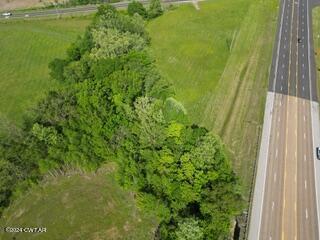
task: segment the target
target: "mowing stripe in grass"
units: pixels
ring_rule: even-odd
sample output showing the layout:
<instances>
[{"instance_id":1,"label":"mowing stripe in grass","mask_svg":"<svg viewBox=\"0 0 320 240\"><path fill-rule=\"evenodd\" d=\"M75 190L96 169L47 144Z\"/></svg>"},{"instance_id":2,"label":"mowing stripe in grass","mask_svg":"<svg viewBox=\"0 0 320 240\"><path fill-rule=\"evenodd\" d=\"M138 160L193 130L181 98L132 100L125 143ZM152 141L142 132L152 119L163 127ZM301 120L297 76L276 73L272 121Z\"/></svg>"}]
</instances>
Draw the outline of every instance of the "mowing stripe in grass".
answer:
<instances>
[{"instance_id":1,"label":"mowing stripe in grass","mask_svg":"<svg viewBox=\"0 0 320 240\"><path fill-rule=\"evenodd\" d=\"M48 89L56 87L58 84L49 77L48 63L54 58L59 57L63 57L67 48L76 38L79 34L83 33L84 29L90 22L90 18L75 18L71 19L49 20L36 21L38 20L22 22L24 21L3 23L0 24L0 88L0 122L12 121L19 124L23 115L29 108L33 106L38 99L41 98Z\"/></svg>"}]
</instances>

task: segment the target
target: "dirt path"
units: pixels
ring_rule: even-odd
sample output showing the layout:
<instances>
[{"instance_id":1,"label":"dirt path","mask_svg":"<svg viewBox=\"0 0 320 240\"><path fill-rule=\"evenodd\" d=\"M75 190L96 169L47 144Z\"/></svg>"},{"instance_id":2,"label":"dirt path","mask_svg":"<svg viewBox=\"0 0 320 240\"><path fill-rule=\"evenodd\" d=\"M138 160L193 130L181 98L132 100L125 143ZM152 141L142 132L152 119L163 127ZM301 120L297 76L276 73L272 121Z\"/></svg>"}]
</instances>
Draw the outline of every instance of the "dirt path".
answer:
<instances>
[{"instance_id":1,"label":"dirt path","mask_svg":"<svg viewBox=\"0 0 320 240\"><path fill-rule=\"evenodd\" d=\"M54 2L54 0L0 0L0 11L4 11L9 10L27 8L37 7L46 6L44 5L51 3L49 2Z\"/></svg>"}]
</instances>

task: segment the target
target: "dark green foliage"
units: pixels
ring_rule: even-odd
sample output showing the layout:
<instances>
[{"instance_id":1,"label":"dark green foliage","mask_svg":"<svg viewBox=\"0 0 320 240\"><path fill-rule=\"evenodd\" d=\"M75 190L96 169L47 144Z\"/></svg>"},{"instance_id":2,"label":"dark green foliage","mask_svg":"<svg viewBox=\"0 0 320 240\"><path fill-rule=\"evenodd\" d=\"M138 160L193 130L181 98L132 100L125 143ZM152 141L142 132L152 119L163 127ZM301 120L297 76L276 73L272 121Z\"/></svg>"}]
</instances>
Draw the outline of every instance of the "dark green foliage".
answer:
<instances>
[{"instance_id":1,"label":"dark green foliage","mask_svg":"<svg viewBox=\"0 0 320 240\"><path fill-rule=\"evenodd\" d=\"M119 13L113 6L107 5L103 5L99 7L98 12L94 20L93 25L96 27L100 27L111 28L116 29L121 32L127 32L139 34L142 37L147 41L149 41L149 37L144 28L144 24L141 18L136 17L132 17Z\"/></svg>"},{"instance_id":2,"label":"dark green foliage","mask_svg":"<svg viewBox=\"0 0 320 240\"><path fill-rule=\"evenodd\" d=\"M49 6L56 7L64 7L62 8L76 6L81 5L96 4L111 3L115 3L120 1L118 0L70 0L62 3L58 3L52 4Z\"/></svg>"},{"instance_id":3,"label":"dark green foliage","mask_svg":"<svg viewBox=\"0 0 320 240\"><path fill-rule=\"evenodd\" d=\"M154 64L144 48L148 41L148 37L139 18L126 16L118 13L112 6L101 6L94 20L83 38L79 38L69 50L65 60L54 60L50 65L52 76L65 83L61 89L49 93L45 99L41 101L25 125L23 133L20 137L3 140L0 150L1 156L0 171L4 176L4 185L0 185L0 201L8 204L12 192L28 181L36 182L46 171L66 164L80 166L86 169L96 169L103 163L111 159L118 162L118 179L123 186L134 189L138 194L138 202L144 209L157 215L160 219L159 233L162 239L183 239L187 236L197 239L223 239L228 237L232 218L239 210L240 197L237 180L226 157L224 148L218 137L211 135L207 130L196 125L190 125L184 107L174 99L170 86L159 74ZM149 9L157 9L157 5L154 1ZM104 39L105 33L111 39ZM129 38L130 44L124 44Z\"/></svg>"},{"instance_id":4,"label":"dark green foliage","mask_svg":"<svg viewBox=\"0 0 320 240\"><path fill-rule=\"evenodd\" d=\"M91 50L93 46L93 42L91 29L93 28L93 24L92 24L88 26L83 37L79 37L76 42L71 45L71 46L67 51L67 62L80 60L81 56L82 56L87 52Z\"/></svg>"},{"instance_id":5,"label":"dark green foliage","mask_svg":"<svg viewBox=\"0 0 320 240\"><path fill-rule=\"evenodd\" d=\"M224 153L223 147L218 139L197 126L188 126L175 122L167 122L164 118L162 112L163 107L161 102L141 97L135 104L135 118L137 122L131 133L133 135L130 139L139 143L136 148L127 148L127 139L125 149L128 153L122 160L120 164L123 184L129 186L133 184L134 188L161 201L163 205L171 214L163 220L160 232L162 239L175 239L177 223L182 219L195 217L199 223L206 239L218 239L222 237L227 237L230 231L230 217L238 212L241 197L238 189L237 180Z\"/></svg>"},{"instance_id":6,"label":"dark green foliage","mask_svg":"<svg viewBox=\"0 0 320 240\"><path fill-rule=\"evenodd\" d=\"M89 71L93 64L96 68L96 60L90 59L89 54L96 44L96 50L100 45L94 42L92 33L108 29L115 30L121 33L130 34L133 36L139 35L147 44L149 42L149 38L144 28L144 25L140 18L131 17L121 14L112 6L108 5L101 5L98 9L98 11L91 25L87 29L83 37L78 39L67 51L67 59L61 60L56 59L48 65L51 71L50 75L59 81L67 79L66 83L82 81L87 78L91 78ZM134 44L131 44L128 50L136 48ZM118 43L114 41L112 45L116 45ZM126 50L129 55L130 51ZM65 62L64 66L61 65Z\"/></svg>"},{"instance_id":7,"label":"dark green foliage","mask_svg":"<svg viewBox=\"0 0 320 240\"><path fill-rule=\"evenodd\" d=\"M28 185L30 181L36 181L40 175L38 166L39 161L45 157L46 147L29 133L22 132L11 129L5 135L1 135L0 140L0 215L1 215L3 208L8 205L13 194L18 189L23 192Z\"/></svg>"},{"instance_id":8,"label":"dark green foliage","mask_svg":"<svg viewBox=\"0 0 320 240\"><path fill-rule=\"evenodd\" d=\"M20 176L20 174L16 166L8 161L0 159L0 215L3 210L4 207L8 205L9 201L9 199L16 184L19 180Z\"/></svg>"},{"instance_id":9,"label":"dark green foliage","mask_svg":"<svg viewBox=\"0 0 320 240\"><path fill-rule=\"evenodd\" d=\"M128 6L127 11L130 16L133 16L134 14L138 14L145 19L148 17L148 14L146 10L141 2L133 1L128 4Z\"/></svg>"},{"instance_id":10,"label":"dark green foliage","mask_svg":"<svg viewBox=\"0 0 320 240\"><path fill-rule=\"evenodd\" d=\"M47 96L45 100L41 101L38 105L36 110L34 110L35 114L35 118L33 121L45 126L56 126L60 131L63 126L71 117L75 116L76 101L76 97L74 95L74 91L69 88L64 90L56 91L50 91Z\"/></svg>"},{"instance_id":11,"label":"dark green foliage","mask_svg":"<svg viewBox=\"0 0 320 240\"><path fill-rule=\"evenodd\" d=\"M86 54L84 57L83 55L79 61L74 61L70 62L64 67L64 71L63 74L65 80L66 78L68 83L73 83L80 82L88 78L90 78L89 71L90 73L90 62L87 61L88 56Z\"/></svg>"},{"instance_id":12,"label":"dark green foliage","mask_svg":"<svg viewBox=\"0 0 320 240\"><path fill-rule=\"evenodd\" d=\"M69 0L69 4L73 6L80 5L95 4L105 2L102 0Z\"/></svg>"},{"instance_id":13,"label":"dark green foliage","mask_svg":"<svg viewBox=\"0 0 320 240\"><path fill-rule=\"evenodd\" d=\"M51 77L61 82L65 81L64 80L64 68L66 64L66 61L61 59L57 59L56 57L49 65L50 70L51 69L50 73Z\"/></svg>"},{"instance_id":14,"label":"dark green foliage","mask_svg":"<svg viewBox=\"0 0 320 240\"><path fill-rule=\"evenodd\" d=\"M160 0L150 0L150 3L148 11L148 15L150 19L155 18L163 14L163 11Z\"/></svg>"}]
</instances>

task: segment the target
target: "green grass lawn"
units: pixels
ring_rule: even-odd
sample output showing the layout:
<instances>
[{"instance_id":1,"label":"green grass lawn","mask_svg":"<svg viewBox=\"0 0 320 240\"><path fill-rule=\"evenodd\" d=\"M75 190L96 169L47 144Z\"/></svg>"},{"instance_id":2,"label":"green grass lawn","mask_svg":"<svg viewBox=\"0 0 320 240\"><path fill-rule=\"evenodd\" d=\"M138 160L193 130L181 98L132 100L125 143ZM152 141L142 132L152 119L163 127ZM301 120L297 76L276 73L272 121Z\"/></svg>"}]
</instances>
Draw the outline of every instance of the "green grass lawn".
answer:
<instances>
[{"instance_id":1,"label":"green grass lawn","mask_svg":"<svg viewBox=\"0 0 320 240\"><path fill-rule=\"evenodd\" d=\"M313 35L314 45L314 49L317 54L315 57L316 59L317 68L319 68L320 66L320 7L315 7L317 8L314 8L312 13L313 29ZM318 95L318 99L320 95L320 74L317 70L317 81Z\"/></svg>"},{"instance_id":2,"label":"green grass lawn","mask_svg":"<svg viewBox=\"0 0 320 240\"><path fill-rule=\"evenodd\" d=\"M90 23L91 19L82 17L80 18L66 18L58 20L45 20L15 21L4 23L0 23L0 101L0 122L8 122L20 123L23 114L49 89L55 87L57 83L52 80L49 76L48 64L54 57L63 57L68 46L75 41L76 37L84 32L85 27Z\"/></svg>"},{"instance_id":3,"label":"green grass lawn","mask_svg":"<svg viewBox=\"0 0 320 240\"><path fill-rule=\"evenodd\" d=\"M216 86L230 54L230 49L233 39L234 39L252 0L213 0L201 3L200 4L201 11L196 11L192 5L182 5L176 10L168 12L162 17L157 19L149 24L148 28L152 38L152 48L162 72L174 85L178 99L182 100L189 110L189 114L196 120L199 121L198 113L203 113L205 108L206 99L209 98Z\"/></svg>"},{"instance_id":4,"label":"green grass lawn","mask_svg":"<svg viewBox=\"0 0 320 240\"><path fill-rule=\"evenodd\" d=\"M101 169L96 173L76 174L69 176L50 177L46 182L37 186L29 192L23 197L13 203L5 212L0 222L0 226L39 227L47 227L47 233L37 234L20 234L4 233L0 230L0 239L5 240L13 239L20 240L36 239L43 240L61 240L65 239L74 240L87 240L92 239L107 240L116 239L147 240L151 239L157 223L156 219L145 215L140 212L135 205L133 194L121 189L114 179L113 172L114 166L110 164Z\"/></svg>"},{"instance_id":5,"label":"green grass lawn","mask_svg":"<svg viewBox=\"0 0 320 240\"><path fill-rule=\"evenodd\" d=\"M251 189L254 170L254 165L257 155L263 117L265 98L267 90L269 70L275 33L278 10L278 0L210 0L201 3L199 12L191 5L185 5L166 13L148 24L148 28L152 41L151 52L154 56L161 72L173 85L179 101L184 103L192 120L220 135L227 146L230 150L234 167L243 182L245 196L248 197Z\"/></svg>"}]
</instances>

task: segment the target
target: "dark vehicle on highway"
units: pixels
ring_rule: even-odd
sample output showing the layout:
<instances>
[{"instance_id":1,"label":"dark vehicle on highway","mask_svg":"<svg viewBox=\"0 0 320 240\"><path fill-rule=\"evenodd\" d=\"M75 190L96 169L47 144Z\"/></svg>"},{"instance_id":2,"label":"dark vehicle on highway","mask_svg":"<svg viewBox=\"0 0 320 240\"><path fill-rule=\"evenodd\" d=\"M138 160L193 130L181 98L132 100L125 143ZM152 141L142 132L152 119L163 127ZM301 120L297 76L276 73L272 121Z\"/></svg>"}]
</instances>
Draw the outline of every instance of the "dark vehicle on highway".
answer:
<instances>
[{"instance_id":1,"label":"dark vehicle on highway","mask_svg":"<svg viewBox=\"0 0 320 240\"><path fill-rule=\"evenodd\" d=\"M302 41L302 39L300 38L298 38L298 43L301 43Z\"/></svg>"},{"instance_id":2,"label":"dark vehicle on highway","mask_svg":"<svg viewBox=\"0 0 320 240\"><path fill-rule=\"evenodd\" d=\"M317 146L316 151L317 159L320 160L320 148L318 147Z\"/></svg>"}]
</instances>

